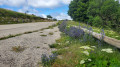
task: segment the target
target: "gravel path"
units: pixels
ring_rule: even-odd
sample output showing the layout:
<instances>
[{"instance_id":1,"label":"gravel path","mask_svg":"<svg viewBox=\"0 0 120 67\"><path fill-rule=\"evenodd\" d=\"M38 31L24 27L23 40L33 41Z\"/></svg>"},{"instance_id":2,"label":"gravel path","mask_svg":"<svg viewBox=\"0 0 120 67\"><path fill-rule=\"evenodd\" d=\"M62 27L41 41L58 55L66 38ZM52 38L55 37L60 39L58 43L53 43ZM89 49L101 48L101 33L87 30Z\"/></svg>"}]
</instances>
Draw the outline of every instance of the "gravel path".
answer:
<instances>
[{"instance_id":1,"label":"gravel path","mask_svg":"<svg viewBox=\"0 0 120 67\"><path fill-rule=\"evenodd\" d=\"M57 22L39 22L35 23L30 23L18 24L4 25L0 25L0 38L5 37L11 35L21 34L25 32L37 30L44 28L45 28L52 25L56 23Z\"/></svg>"},{"instance_id":2,"label":"gravel path","mask_svg":"<svg viewBox=\"0 0 120 67\"><path fill-rule=\"evenodd\" d=\"M55 43L55 40L59 38L60 38L60 32L59 32L57 27L52 28L54 29L46 29L42 31L35 32L27 34L22 34L24 35L13 37L15 38L11 38L4 40L0 40L0 67L38 67L38 62L42 61L41 60L41 55L44 54L50 55L51 54L51 50L52 51L55 49L51 49L50 50L49 45ZM20 46L25 47L25 50L21 51L23 52L18 52L12 51L12 47L16 47L14 46ZM51 32L53 32L53 35L48 34ZM44 34L44 35L48 35L46 36L40 36ZM42 25L40 25L43 27L46 27ZM47 24L50 25L52 24Z\"/></svg>"}]
</instances>

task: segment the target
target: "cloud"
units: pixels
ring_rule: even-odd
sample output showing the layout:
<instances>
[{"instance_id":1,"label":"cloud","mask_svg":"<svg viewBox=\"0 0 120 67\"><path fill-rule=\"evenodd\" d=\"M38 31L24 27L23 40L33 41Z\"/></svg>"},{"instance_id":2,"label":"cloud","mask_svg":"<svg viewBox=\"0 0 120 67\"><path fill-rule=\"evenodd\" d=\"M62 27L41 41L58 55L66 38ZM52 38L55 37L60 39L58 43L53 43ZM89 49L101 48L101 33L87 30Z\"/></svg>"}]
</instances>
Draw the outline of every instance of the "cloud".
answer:
<instances>
[{"instance_id":1,"label":"cloud","mask_svg":"<svg viewBox=\"0 0 120 67\"><path fill-rule=\"evenodd\" d=\"M30 11L31 9L28 8L30 7L24 6L23 8L18 10L18 12L25 13L26 11Z\"/></svg>"},{"instance_id":2,"label":"cloud","mask_svg":"<svg viewBox=\"0 0 120 67\"><path fill-rule=\"evenodd\" d=\"M47 15L43 14L41 14L40 17L47 18Z\"/></svg>"},{"instance_id":3,"label":"cloud","mask_svg":"<svg viewBox=\"0 0 120 67\"><path fill-rule=\"evenodd\" d=\"M60 0L65 4L71 4L69 3L73 0Z\"/></svg>"},{"instance_id":4,"label":"cloud","mask_svg":"<svg viewBox=\"0 0 120 67\"><path fill-rule=\"evenodd\" d=\"M0 5L5 5L19 7L17 6L21 6L27 2L24 0L0 0Z\"/></svg>"},{"instance_id":5,"label":"cloud","mask_svg":"<svg viewBox=\"0 0 120 67\"><path fill-rule=\"evenodd\" d=\"M39 0L33 1L35 0L29 0L28 3L30 6L38 8L38 7L43 8L50 8L54 7L59 6L59 1L55 0Z\"/></svg>"},{"instance_id":6,"label":"cloud","mask_svg":"<svg viewBox=\"0 0 120 67\"><path fill-rule=\"evenodd\" d=\"M54 13L56 14L51 14L52 17L57 19L60 20L66 20L64 19L72 20L72 18L68 15L64 13Z\"/></svg>"},{"instance_id":7,"label":"cloud","mask_svg":"<svg viewBox=\"0 0 120 67\"><path fill-rule=\"evenodd\" d=\"M0 0L0 5L6 5L15 7L19 7L27 5L32 7L39 8L52 8L62 6L63 4L67 4L66 5L70 3L72 0Z\"/></svg>"},{"instance_id":8,"label":"cloud","mask_svg":"<svg viewBox=\"0 0 120 67\"><path fill-rule=\"evenodd\" d=\"M54 13L50 14L52 17L57 19L58 20L66 20L64 19L72 20L71 17L64 13L55 13L53 14ZM40 17L47 18L47 15L43 14L39 14Z\"/></svg>"},{"instance_id":9,"label":"cloud","mask_svg":"<svg viewBox=\"0 0 120 67\"><path fill-rule=\"evenodd\" d=\"M68 4L72 1L70 0L34 0L36 1L32 0L28 0L28 4L33 7L37 7L38 9L38 7L43 8L52 8L60 6L63 4Z\"/></svg>"},{"instance_id":10,"label":"cloud","mask_svg":"<svg viewBox=\"0 0 120 67\"><path fill-rule=\"evenodd\" d=\"M23 8L18 10L18 12L25 13L27 11L29 12L26 14L33 14L37 16L41 16L39 15L39 11L34 8L35 9L30 8L26 6L24 7Z\"/></svg>"}]
</instances>

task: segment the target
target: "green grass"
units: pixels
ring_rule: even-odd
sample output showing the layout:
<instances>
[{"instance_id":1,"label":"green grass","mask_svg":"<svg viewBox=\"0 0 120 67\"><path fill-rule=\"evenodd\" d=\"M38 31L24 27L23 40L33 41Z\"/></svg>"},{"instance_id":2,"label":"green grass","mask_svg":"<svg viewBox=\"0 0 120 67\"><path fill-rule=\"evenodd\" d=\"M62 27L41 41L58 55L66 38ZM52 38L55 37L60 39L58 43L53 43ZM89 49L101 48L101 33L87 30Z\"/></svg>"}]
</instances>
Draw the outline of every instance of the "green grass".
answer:
<instances>
[{"instance_id":1,"label":"green grass","mask_svg":"<svg viewBox=\"0 0 120 67\"><path fill-rule=\"evenodd\" d=\"M43 36L46 37L48 35L43 34L39 36Z\"/></svg>"},{"instance_id":2,"label":"green grass","mask_svg":"<svg viewBox=\"0 0 120 67\"><path fill-rule=\"evenodd\" d=\"M120 55L119 50L115 49L116 48L105 43L102 43L104 44L100 47L98 47L98 43L97 43L96 39L94 39L91 41L84 42L80 42L78 39L74 39L64 34L60 35L62 36L61 39L55 41L57 42L57 43L50 46L50 47L58 49L56 50L58 51L53 51L53 53L57 53L58 55L62 56L62 59L57 58L53 65L50 67L119 67L120 65L120 57L119 57ZM106 49L104 48L111 48L113 51L113 53L109 53L101 51L102 49ZM89 50L80 48L82 46L88 46L92 48L92 49L93 50ZM83 52L83 51L87 51L89 52L89 56L85 55ZM80 64L81 60L85 60L85 63L84 64ZM93 48L90 46L96 46L96 48ZM91 61L88 61L88 59L91 59ZM68 42L69 40L69 44Z\"/></svg>"},{"instance_id":3,"label":"green grass","mask_svg":"<svg viewBox=\"0 0 120 67\"><path fill-rule=\"evenodd\" d=\"M31 15L23 13L16 12L14 11L1 8L0 9L0 14L1 12L0 17L0 25L7 24L16 24L25 23L38 22L46 22L51 21L51 20L40 17L33 15Z\"/></svg>"},{"instance_id":4,"label":"green grass","mask_svg":"<svg viewBox=\"0 0 120 67\"><path fill-rule=\"evenodd\" d=\"M34 31L30 31L28 32L23 33L25 34L34 33L32 32Z\"/></svg>"},{"instance_id":5,"label":"green grass","mask_svg":"<svg viewBox=\"0 0 120 67\"><path fill-rule=\"evenodd\" d=\"M39 30L42 31L46 29L52 29L57 26L58 26L58 22L57 24L54 24L46 28L43 28Z\"/></svg>"},{"instance_id":6,"label":"green grass","mask_svg":"<svg viewBox=\"0 0 120 67\"><path fill-rule=\"evenodd\" d=\"M38 45L36 48L40 48Z\"/></svg>"},{"instance_id":7,"label":"green grass","mask_svg":"<svg viewBox=\"0 0 120 67\"><path fill-rule=\"evenodd\" d=\"M53 35L54 33L53 32L49 32L49 35Z\"/></svg>"},{"instance_id":8,"label":"green grass","mask_svg":"<svg viewBox=\"0 0 120 67\"><path fill-rule=\"evenodd\" d=\"M44 32L39 32L42 33Z\"/></svg>"},{"instance_id":9,"label":"green grass","mask_svg":"<svg viewBox=\"0 0 120 67\"><path fill-rule=\"evenodd\" d=\"M83 37L83 35L81 39L78 39L72 38L69 36L63 33L61 33L61 38L57 40L56 39L56 43L49 46L52 48L54 48L58 50L51 52L59 55L58 56L58 57L52 65L45 66L48 67L119 67L120 65L120 50L115 47L108 44L102 41L99 44L99 40L98 40L95 38L91 36L89 37L87 37L87 41L84 41ZM88 49L83 49L83 46L86 46L90 48ZM76 23L72 23L68 22L69 24L67 25L73 25ZM111 50L107 52L107 50L105 51L101 51L106 49L111 49ZM107 53L110 52L112 53ZM83 63L81 62L84 61ZM78 22L77 24L79 24ZM60 59L59 57L60 55ZM89 53L86 53L87 52Z\"/></svg>"},{"instance_id":10,"label":"green grass","mask_svg":"<svg viewBox=\"0 0 120 67\"><path fill-rule=\"evenodd\" d=\"M120 40L120 33L115 31L111 29L105 28L104 31L106 36ZM68 27L71 26L79 26L79 23L74 21L68 21L67 24L68 22ZM96 27L92 26L93 29L93 32L100 33L101 32L101 28ZM87 28L87 26L88 25L84 23L80 23L81 28L82 27L86 26ZM88 26L88 27L92 27L90 26Z\"/></svg>"},{"instance_id":11,"label":"green grass","mask_svg":"<svg viewBox=\"0 0 120 67\"><path fill-rule=\"evenodd\" d=\"M58 44L53 44L48 46L51 48L56 48Z\"/></svg>"},{"instance_id":12,"label":"green grass","mask_svg":"<svg viewBox=\"0 0 120 67\"><path fill-rule=\"evenodd\" d=\"M12 46L12 51L19 52L21 52L25 50L25 47L18 46L14 46L13 48Z\"/></svg>"},{"instance_id":13,"label":"green grass","mask_svg":"<svg viewBox=\"0 0 120 67\"><path fill-rule=\"evenodd\" d=\"M4 40L10 38L22 35L22 34L11 35L11 34L8 36L0 38L0 40Z\"/></svg>"},{"instance_id":14,"label":"green grass","mask_svg":"<svg viewBox=\"0 0 120 67\"><path fill-rule=\"evenodd\" d=\"M58 22L57 24L54 24L48 27L47 29L52 29L57 26L58 26Z\"/></svg>"}]
</instances>

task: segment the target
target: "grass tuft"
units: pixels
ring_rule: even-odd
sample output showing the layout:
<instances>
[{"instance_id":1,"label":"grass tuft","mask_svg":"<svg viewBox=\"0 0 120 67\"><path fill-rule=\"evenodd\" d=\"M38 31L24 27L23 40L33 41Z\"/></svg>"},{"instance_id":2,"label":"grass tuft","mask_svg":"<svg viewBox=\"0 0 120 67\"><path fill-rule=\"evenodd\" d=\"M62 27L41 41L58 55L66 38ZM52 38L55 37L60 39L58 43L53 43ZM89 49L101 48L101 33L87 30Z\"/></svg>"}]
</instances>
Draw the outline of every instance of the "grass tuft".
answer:
<instances>
[{"instance_id":1,"label":"grass tuft","mask_svg":"<svg viewBox=\"0 0 120 67\"><path fill-rule=\"evenodd\" d=\"M59 45L57 44L53 44L48 46L51 48L55 48Z\"/></svg>"},{"instance_id":2,"label":"grass tuft","mask_svg":"<svg viewBox=\"0 0 120 67\"><path fill-rule=\"evenodd\" d=\"M36 48L40 48L38 45Z\"/></svg>"},{"instance_id":3,"label":"grass tuft","mask_svg":"<svg viewBox=\"0 0 120 67\"><path fill-rule=\"evenodd\" d=\"M53 35L54 33L53 32L49 32L49 35Z\"/></svg>"},{"instance_id":4,"label":"grass tuft","mask_svg":"<svg viewBox=\"0 0 120 67\"><path fill-rule=\"evenodd\" d=\"M18 46L14 46L13 48L12 46L12 51L19 52L21 52L25 50L25 47Z\"/></svg>"},{"instance_id":5,"label":"grass tuft","mask_svg":"<svg viewBox=\"0 0 120 67\"><path fill-rule=\"evenodd\" d=\"M43 35L39 35L41 36L45 36L44 37L48 35L41 34Z\"/></svg>"},{"instance_id":6,"label":"grass tuft","mask_svg":"<svg viewBox=\"0 0 120 67\"><path fill-rule=\"evenodd\" d=\"M29 32L25 32L24 34L28 34L33 32L31 31L27 31Z\"/></svg>"}]
</instances>

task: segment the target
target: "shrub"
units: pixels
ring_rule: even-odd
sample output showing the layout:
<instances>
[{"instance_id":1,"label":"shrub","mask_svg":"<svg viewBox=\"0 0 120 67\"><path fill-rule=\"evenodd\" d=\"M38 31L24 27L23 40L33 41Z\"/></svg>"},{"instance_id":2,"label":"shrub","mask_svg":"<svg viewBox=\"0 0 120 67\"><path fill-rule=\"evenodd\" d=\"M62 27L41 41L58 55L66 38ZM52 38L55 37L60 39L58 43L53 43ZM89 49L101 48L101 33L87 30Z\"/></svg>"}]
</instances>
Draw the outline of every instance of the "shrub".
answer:
<instances>
[{"instance_id":1,"label":"shrub","mask_svg":"<svg viewBox=\"0 0 120 67\"><path fill-rule=\"evenodd\" d=\"M65 22L64 22L59 25L59 29L62 33L63 32L71 37L75 38L79 38L83 36L84 35L84 31L81 29L75 28L77 27L72 27L72 26L68 28L67 25L67 23Z\"/></svg>"},{"instance_id":2,"label":"shrub","mask_svg":"<svg viewBox=\"0 0 120 67\"><path fill-rule=\"evenodd\" d=\"M61 32L64 32L66 28L67 24L64 20L63 23L61 23L58 27Z\"/></svg>"},{"instance_id":3,"label":"shrub","mask_svg":"<svg viewBox=\"0 0 120 67\"><path fill-rule=\"evenodd\" d=\"M79 29L75 27L70 27L68 33L68 34L70 37L79 38L83 36L84 35L84 31L81 29Z\"/></svg>"},{"instance_id":4,"label":"shrub","mask_svg":"<svg viewBox=\"0 0 120 67\"><path fill-rule=\"evenodd\" d=\"M55 54L53 54L48 57L47 56L46 54L43 54L41 57L42 62L43 66L48 66L52 65L57 57L57 55Z\"/></svg>"},{"instance_id":5,"label":"shrub","mask_svg":"<svg viewBox=\"0 0 120 67\"><path fill-rule=\"evenodd\" d=\"M55 48L59 45L57 44L53 44L48 46L51 48Z\"/></svg>"},{"instance_id":6,"label":"shrub","mask_svg":"<svg viewBox=\"0 0 120 67\"><path fill-rule=\"evenodd\" d=\"M103 23L103 19L102 21L101 17L97 16L94 18L93 24L92 22L93 26L96 26L99 27L97 26L101 27Z\"/></svg>"}]
</instances>

